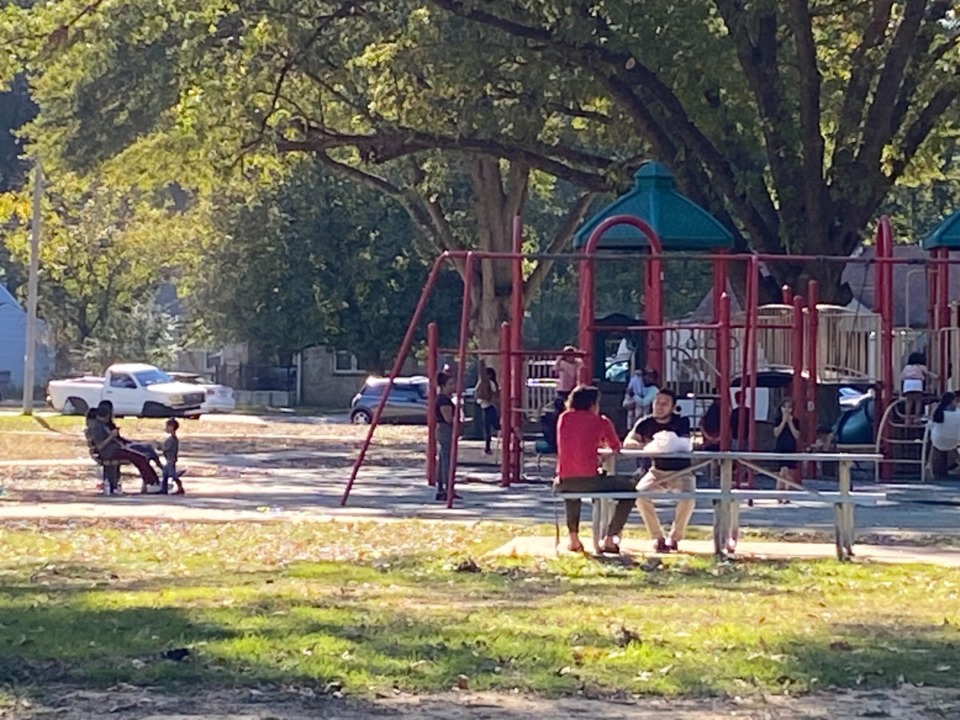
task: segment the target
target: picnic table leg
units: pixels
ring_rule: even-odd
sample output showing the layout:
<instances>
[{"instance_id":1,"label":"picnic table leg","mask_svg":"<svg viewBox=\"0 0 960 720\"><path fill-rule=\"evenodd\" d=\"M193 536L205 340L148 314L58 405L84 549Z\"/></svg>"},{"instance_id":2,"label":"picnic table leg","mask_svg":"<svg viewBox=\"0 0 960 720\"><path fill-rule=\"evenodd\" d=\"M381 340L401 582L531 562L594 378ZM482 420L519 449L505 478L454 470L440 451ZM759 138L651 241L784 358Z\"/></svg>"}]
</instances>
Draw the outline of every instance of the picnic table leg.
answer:
<instances>
[{"instance_id":1,"label":"picnic table leg","mask_svg":"<svg viewBox=\"0 0 960 720\"><path fill-rule=\"evenodd\" d=\"M713 525L713 535L715 555L720 556L724 554L726 544L725 539L725 533L723 517L723 512L720 500L714 500L713 505L714 514Z\"/></svg>"},{"instance_id":2,"label":"picnic table leg","mask_svg":"<svg viewBox=\"0 0 960 720\"><path fill-rule=\"evenodd\" d=\"M843 504L839 502L834 504L835 526L835 542L837 557L841 561L845 560L843 526L844 522L843 513Z\"/></svg>"},{"instance_id":3,"label":"picnic table leg","mask_svg":"<svg viewBox=\"0 0 960 720\"><path fill-rule=\"evenodd\" d=\"M732 543L734 535L734 511L735 503L729 496L733 489L734 472L733 461L728 459L721 459L720 464L720 485L721 491L729 497L723 497L719 501L718 513L720 517L720 546L717 554L724 555L733 551L736 545Z\"/></svg>"},{"instance_id":4,"label":"picnic table leg","mask_svg":"<svg viewBox=\"0 0 960 720\"><path fill-rule=\"evenodd\" d=\"M848 501L851 488L851 465L849 461L841 461L838 465L838 477L842 503L841 508L842 522L842 537L844 554L848 558L853 556L854 530L855 523L854 514L854 506Z\"/></svg>"},{"instance_id":5,"label":"picnic table leg","mask_svg":"<svg viewBox=\"0 0 960 720\"><path fill-rule=\"evenodd\" d=\"M600 544L602 531L601 529L604 521L603 517L605 514L605 507L606 501L596 498L592 499L592 509L591 513L592 525L592 533L594 554L599 555L601 550Z\"/></svg>"}]
</instances>

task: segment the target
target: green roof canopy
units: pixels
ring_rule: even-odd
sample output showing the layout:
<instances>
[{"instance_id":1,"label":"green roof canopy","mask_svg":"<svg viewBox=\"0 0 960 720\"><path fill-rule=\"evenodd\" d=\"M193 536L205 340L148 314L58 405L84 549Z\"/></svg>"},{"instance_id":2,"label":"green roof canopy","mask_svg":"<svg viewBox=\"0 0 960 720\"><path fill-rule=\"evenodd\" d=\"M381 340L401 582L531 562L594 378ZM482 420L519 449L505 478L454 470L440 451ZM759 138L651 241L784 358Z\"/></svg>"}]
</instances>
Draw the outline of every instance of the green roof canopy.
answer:
<instances>
[{"instance_id":1,"label":"green roof canopy","mask_svg":"<svg viewBox=\"0 0 960 720\"><path fill-rule=\"evenodd\" d=\"M631 215L644 221L652 227L660 237L664 250L705 251L731 248L733 244L732 234L710 214L677 191L673 176L667 168L658 162L651 161L644 164L635 174L635 187L585 223L574 237L574 248L579 249L585 247L592 230L605 219L618 215ZM599 250L640 250L648 248L646 238L633 226L621 225L609 229L599 241Z\"/></svg>"},{"instance_id":2,"label":"green roof canopy","mask_svg":"<svg viewBox=\"0 0 960 720\"><path fill-rule=\"evenodd\" d=\"M939 248L945 248L953 250L960 250L960 209L947 217L925 237L922 242L922 247L926 250L931 250Z\"/></svg>"}]
</instances>

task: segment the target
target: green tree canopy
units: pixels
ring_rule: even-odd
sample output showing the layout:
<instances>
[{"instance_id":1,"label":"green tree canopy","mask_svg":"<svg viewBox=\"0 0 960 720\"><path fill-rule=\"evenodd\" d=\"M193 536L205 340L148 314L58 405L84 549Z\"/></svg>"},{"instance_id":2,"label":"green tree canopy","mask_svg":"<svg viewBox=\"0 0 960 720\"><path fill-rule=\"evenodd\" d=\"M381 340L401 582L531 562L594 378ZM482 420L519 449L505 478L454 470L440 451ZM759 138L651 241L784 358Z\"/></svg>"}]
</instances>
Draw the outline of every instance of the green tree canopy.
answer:
<instances>
[{"instance_id":1,"label":"green tree canopy","mask_svg":"<svg viewBox=\"0 0 960 720\"><path fill-rule=\"evenodd\" d=\"M211 214L215 233L204 250L201 277L189 303L218 340L248 342L260 356L290 355L316 343L355 353L365 368L382 371L391 360L390 349L399 347L431 264L407 214L391 199L346 180L313 163L303 161L289 179L247 201L240 197L224 197ZM434 297L434 315L448 331L458 323L459 298L440 293Z\"/></svg>"}]
</instances>

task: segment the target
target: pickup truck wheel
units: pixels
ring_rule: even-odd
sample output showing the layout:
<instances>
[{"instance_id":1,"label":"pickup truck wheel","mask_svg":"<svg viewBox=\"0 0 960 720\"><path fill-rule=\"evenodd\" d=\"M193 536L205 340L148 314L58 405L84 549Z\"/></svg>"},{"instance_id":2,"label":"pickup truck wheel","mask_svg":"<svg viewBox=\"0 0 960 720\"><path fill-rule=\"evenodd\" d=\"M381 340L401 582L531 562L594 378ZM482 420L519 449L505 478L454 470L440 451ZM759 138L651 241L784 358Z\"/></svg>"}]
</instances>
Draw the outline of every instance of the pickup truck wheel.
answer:
<instances>
[{"instance_id":1,"label":"pickup truck wheel","mask_svg":"<svg viewBox=\"0 0 960 720\"><path fill-rule=\"evenodd\" d=\"M88 404L83 399L74 397L69 397L65 402L61 412L64 415L86 415L89 409Z\"/></svg>"},{"instance_id":2,"label":"pickup truck wheel","mask_svg":"<svg viewBox=\"0 0 960 720\"><path fill-rule=\"evenodd\" d=\"M142 408L141 417L152 418L170 417L172 411L165 405L155 402L146 402Z\"/></svg>"}]
</instances>

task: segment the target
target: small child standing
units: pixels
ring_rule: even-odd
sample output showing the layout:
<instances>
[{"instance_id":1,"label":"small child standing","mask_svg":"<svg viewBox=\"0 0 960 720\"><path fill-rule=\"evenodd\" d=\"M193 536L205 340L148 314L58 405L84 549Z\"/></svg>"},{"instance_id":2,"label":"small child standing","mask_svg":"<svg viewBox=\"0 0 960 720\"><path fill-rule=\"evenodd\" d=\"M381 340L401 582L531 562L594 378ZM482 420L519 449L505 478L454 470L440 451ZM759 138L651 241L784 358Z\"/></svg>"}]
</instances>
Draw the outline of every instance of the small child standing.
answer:
<instances>
[{"instance_id":1,"label":"small child standing","mask_svg":"<svg viewBox=\"0 0 960 720\"><path fill-rule=\"evenodd\" d=\"M929 372L926 366L926 357L921 353L912 353L908 358L907 365L901 370L901 387L905 402L905 425L915 425L923 413L923 394L925 382Z\"/></svg>"},{"instance_id":2,"label":"small child standing","mask_svg":"<svg viewBox=\"0 0 960 720\"><path fill-rule=\"evenodd\" d=\"M166 495L169 491L169 483L172 479L178 488L174 494L183 495L185 492L176 467L179 454L179 439L177 435L179 424L175 418L169 418L165 425L166 435L161 444L161 449L165 462L163 468L161 492Z\"/></svg>"}]
</instances>

